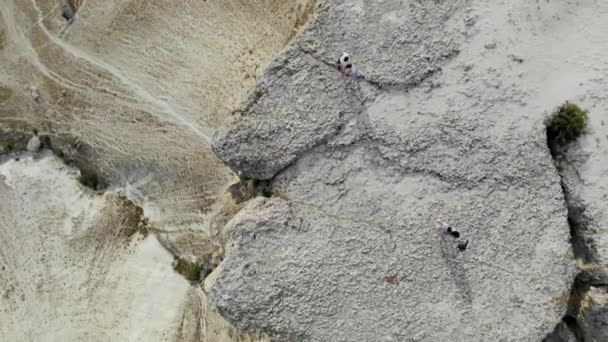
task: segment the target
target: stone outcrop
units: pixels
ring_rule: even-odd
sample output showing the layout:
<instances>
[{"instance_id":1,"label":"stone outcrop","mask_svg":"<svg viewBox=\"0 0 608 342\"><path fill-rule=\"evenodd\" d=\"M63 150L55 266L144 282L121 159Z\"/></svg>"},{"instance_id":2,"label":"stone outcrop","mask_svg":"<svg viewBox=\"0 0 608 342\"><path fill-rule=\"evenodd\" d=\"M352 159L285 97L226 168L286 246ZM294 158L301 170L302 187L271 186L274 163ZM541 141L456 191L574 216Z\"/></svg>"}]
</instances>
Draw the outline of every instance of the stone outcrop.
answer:
<instances>
[{"instance_id":1,"label":"stone outcrop","mask_svg":"<svg viewBox=\"0 0 608 342\"><path fill-rule=\"evenodd\" d=\"M589 96L606 83L603 77L592 78L592 65L602 64L597 53L576 54L569 48L591 46L594 52L606 51L593 40L606 41L595 33L585 37L569 28L582 20L594 31L607 25L592 15L608 11L606 4L580 6L544 2L532 11L524 2L491 6L482 2L429 3L385 1L380 4L323 2L313 23L261 78L250 98L214 136L213 147L218 156L242 176L270 180L269 199L255 199L228 225L234 241L217 280L209 289L221 312L239 328L309 341L538 341L548 338L578 338L568 325L560 323L566 312L575 273L566 199L545 138L544 117L565 99L589 101L598 106L601 95ZM351 84L334 69L333 60L343 50L349 52L364 76ZM439 215L470 241L466 251L457 250L457 241L434 226ZM383 25L383 29L362 30L362 23Z\"/></svg>"}]
</instances>

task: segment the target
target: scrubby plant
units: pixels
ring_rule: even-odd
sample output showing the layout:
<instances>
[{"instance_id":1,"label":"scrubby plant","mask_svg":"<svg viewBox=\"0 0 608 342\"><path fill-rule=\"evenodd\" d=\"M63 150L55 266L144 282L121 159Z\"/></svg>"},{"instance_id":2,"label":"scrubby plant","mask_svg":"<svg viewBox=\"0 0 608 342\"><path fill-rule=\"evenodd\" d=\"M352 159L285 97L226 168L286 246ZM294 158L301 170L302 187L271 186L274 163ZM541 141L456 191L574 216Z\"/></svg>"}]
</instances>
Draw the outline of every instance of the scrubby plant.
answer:
<instances>
[{"instance_id":1,"label":"scrubby plant","mask_svg":"<svg viewBox=\"0 0 608 342\"><path fill-rule=\"evenodd\" d=\"M563 146L576 140L582 134L586 133L588 120L588 112L575 104L574 104L567 101L557 108L547 120L546 124L547 128L547 136L550 142Z\"/></svg>"},{"instance_id":2,"label":"scrubby plant","mask_svg":"<svg viewBox=\"0 0 608 342\"><path fill-rule=\"evenodd\" d=\"M201 272L201 267L196 261L190 260L186 260L185 258L181 258L176 256L173 262L173 269L178 273L182 275L191 282L195 282L200 280Z\"/></svg>"},{"instance_id":3,"label":"scrubby plant","mask_svg":"<svg viewBox=\"0 0 608 342\"><path fill-rule=\"evenodd\" d=\"M81 184L90 188L94 190L98 190L102 187L102 183L100 177L95 171L84 169L82 171L81 169L81 174L78 178L78 180Z\"/></svg>"}]
</instances>

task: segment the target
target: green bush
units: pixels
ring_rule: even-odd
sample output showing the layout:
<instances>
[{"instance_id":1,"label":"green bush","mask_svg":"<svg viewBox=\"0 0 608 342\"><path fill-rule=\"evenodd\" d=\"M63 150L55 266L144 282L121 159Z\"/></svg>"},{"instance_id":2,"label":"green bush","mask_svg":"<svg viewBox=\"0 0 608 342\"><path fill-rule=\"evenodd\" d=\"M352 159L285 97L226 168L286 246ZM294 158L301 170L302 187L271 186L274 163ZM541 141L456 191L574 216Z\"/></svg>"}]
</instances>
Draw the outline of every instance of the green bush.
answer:
<instances>
[{"instance_id":1,"label":"green bush","mask_svg":"<svg viewBox=\"0 0 608 342\"><path fill-rule=\"evenodd\" d=\"M562 146L575 141L578 137L586 132L588 120L588 112L582 109L578 106L567 101L559 107L557 109L548 119L546 123L547 127L547 135L550 142L555 143Z\"/></svg>"},{"instance_id":2,"label":"green bush","mask_svg":"<svg viewBox=\"0 0 608 342\"><path fill-rule=\"evenodd\" d=\"M178 273L182 275L187 279L192 282L196 282L200 280L201 267L198 263L186 260L178 257L174 257L173 265L173 269Z\"/></svg>"},{"instance_id":3,"label":"green bush","mask_svg":"<svg viewBox=\"0 0 608 342\"><path fill-rule=\"evenodd\" d=\"M81 174L78 178L79 182L83 185L88 187L94 190L98 190L102 187L102 183L98 174L94 171L86 169L82 169L84 170L81 170Z\"/></svg>"}]
</instances>

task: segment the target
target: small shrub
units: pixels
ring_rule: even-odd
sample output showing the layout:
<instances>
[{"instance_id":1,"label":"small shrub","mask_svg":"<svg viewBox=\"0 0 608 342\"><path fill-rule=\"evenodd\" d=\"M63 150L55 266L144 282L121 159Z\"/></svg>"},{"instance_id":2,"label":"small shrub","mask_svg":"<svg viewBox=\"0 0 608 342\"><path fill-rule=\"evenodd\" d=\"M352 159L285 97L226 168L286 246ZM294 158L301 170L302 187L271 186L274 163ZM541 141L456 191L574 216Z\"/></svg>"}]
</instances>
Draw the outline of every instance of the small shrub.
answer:
<instances>
[{"instance_id":1,"label":"small shrub","mask_svg":"<svg viewBox=\"0 0 608 342\"><path fill-rule=\"evenodd\" d=\"M148 236L149 234L149 220L142 215L141 217L141 221L138 223L137 228L138 226L138 231L144 238Z\"/></svg>"},{"instance_id":2,"label":"small shrub","mask_svg":"<svg viewBox=\"0 0 608 342\"><path fill-rule=\"evenodd\" d=\"M586 132L588 120L588 112L574 104L569 102L565 102L549 117L546 123L547 129L547 136L550 142L563 146L576 140L578 137Z\"/></svg>"},{"instance_id":3,"label":"small shrub","mask_svg":"<svg viewBox=\"0 0 608 342\"><path fill-rule=\"evenodd\" d=\"M585 316L589 309L593 305L593 301L591 295L590 290L587 290L582 297L580 301L580 305L579 309L578 316Z\"/></svg>"},{"instance_id":4,"label":"small shrub","mask_svg":"<svg viewBox=\"0 0 608 342\"><path fill-rule=\"evenodd\" d=\"M81 174L78 178L78 180L81 184L90 188L94 190L99 190L101 187L101 183L102 185L100 178L96 172L91 170L88 170L84 169L86 170L81 170Z\"/></svg>"},{"instance_id":5,"label":"small shrub","mask_svg":"<svg viewBox=\"0 0 608 342\"><path fill-rule=\"evenodd\" d=\"M200 280L201 274L201 267L198 263L193 261L189 261L179 257L174 257L173 265L173 269L178 273L185 277L187 279L192 282L196 282Z\"/></svg>"}]
</instances>

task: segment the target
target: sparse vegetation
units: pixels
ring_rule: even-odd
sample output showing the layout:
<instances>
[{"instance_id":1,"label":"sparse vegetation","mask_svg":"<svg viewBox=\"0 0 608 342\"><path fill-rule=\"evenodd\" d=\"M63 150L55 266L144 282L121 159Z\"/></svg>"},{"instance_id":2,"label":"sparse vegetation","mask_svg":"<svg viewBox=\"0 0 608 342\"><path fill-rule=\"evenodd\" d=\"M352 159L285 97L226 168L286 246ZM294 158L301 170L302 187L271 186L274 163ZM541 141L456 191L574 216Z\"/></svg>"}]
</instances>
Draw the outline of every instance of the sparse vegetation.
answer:
<instances>
[{"instance_id":1,"label":"sparse vegetation","mask_svg":"<svg viewBox=\"0 0 608 342\"><path fill-rule=\"evenodd\" d=\"M173 269L178 273L182 275L191 282L195 282L200 280L200 276L201 268L197 262L185 260L184 258L174 257L173 265Z\"/></svg>"},{"instance_id":2,"label":"sparse vegetation","mask_svg":"<svg viewBox=\"0 0 608 342\"><path fill-rule=\"evenodd\" d=\"M397 285L399 284L399 280L398 275L393 273L394 274L392 274L385 276L385 282L390 285Z\"/></svg>"},{"instance_id":3,"label":"sparse vegetation","mask_svg":"<svg viewBox=\"0 0 608 342\"><path fill-rule=\"evenodd\" d=\"M10 88L5 88L7 87L0 86L0 103L1 103L7 100L12 96L13 92ZM0 38L1 40L1 36ZM1 41L0 43L1 45Z\"/></svg>"},{"instance_id":4,"label":"sparse vegetation","mask_svg":"<svg viewBox=\"0 0 608 342\"><path fill-rule=\"evenodd\" d=\"M6 37L6 33L5 35L4 29L0 28L0 49L4 48Z\"/></svg>"},{"instance_id":5,"label":"sparse vegetation","mask_svg":"<svg viewBox=\"0 0 608 342\"><path fill-rule=\"evenodd\" d=\"M273 190L271 198L272 197L276 197L285 200L285 201L289 201L289 198L286 192L285 191Z\"/></svg>"},{"instance_id":6,"label":"sparse vegetation","mask_svg":"<svg viewBox=\"0 0 608 342\"><path fill-rule=\"evenodd\" d=\"M590 296L590 292L588 289L582 296L580 300L580 304L578 313L577 317L581 317L585 315L593 303L592 297Z\"/></svg>"},{"instance_id":7,"label":"sparse vegetation","mask_svg":"<svg viewBox=\"0 0 608 342\"><path fill-rule=\"evenodd\" d=\"M142 215L141 218L141 219L137 226L138 230L138 231L145 239L149 234L149 220Z\"/></svg>"},{"instance_id":8,"label":"sparse vegetation","mask_svg":"<svg viewBox=\"0 0 608 342\"><path fill-rule=\"evenodd\" d=\"M82 171L81 169L81 174L78 178L78 180L81 184L90 188L94 190L98 190L102 187L102 183L100 178L99 176L95 171L87 169L83 169Z\"/></svg>"},{"instance_id":9,"label":"sparse vegetation","mask_svg":"<svg viewBox=\"0 0 608 342\"><path fill-rule=\"evenodd\" d=\"M576 140L578 137L586 132L588 119L588 112L582 109L575 104L569 102L565 102L548 118L546 123L547 129L547 137L550 143L563 146Z\"/></svg>"},{"instance_id":10,"label":"sparse vegetation","mask_svg":"<svg viewBox=\"0 0 608 342\"><path fill-rule=\"evenodd\" d=\"M557 296L553 298L553 299L554 308L557 314L562 313L567 306L570 300L570 292L566 290L562 290Z\"/></svg>"},{"instance_id":11,"label":"sparse vegetation","mask_svg":"<svg viewBox=\"0 0 608 342\"><path fill-rule=\"evenodd\" d=\"M135 204L135 203L122 194L110 197L116 202L116 206L113 210L122 217L125 217L122 221L123 225L122 233L123 231L126 239L132 237L135 233L139 233L144 238L148 236L149 232L149 220L144 216L143 209Z\"/></svg>"}]
</instances>

